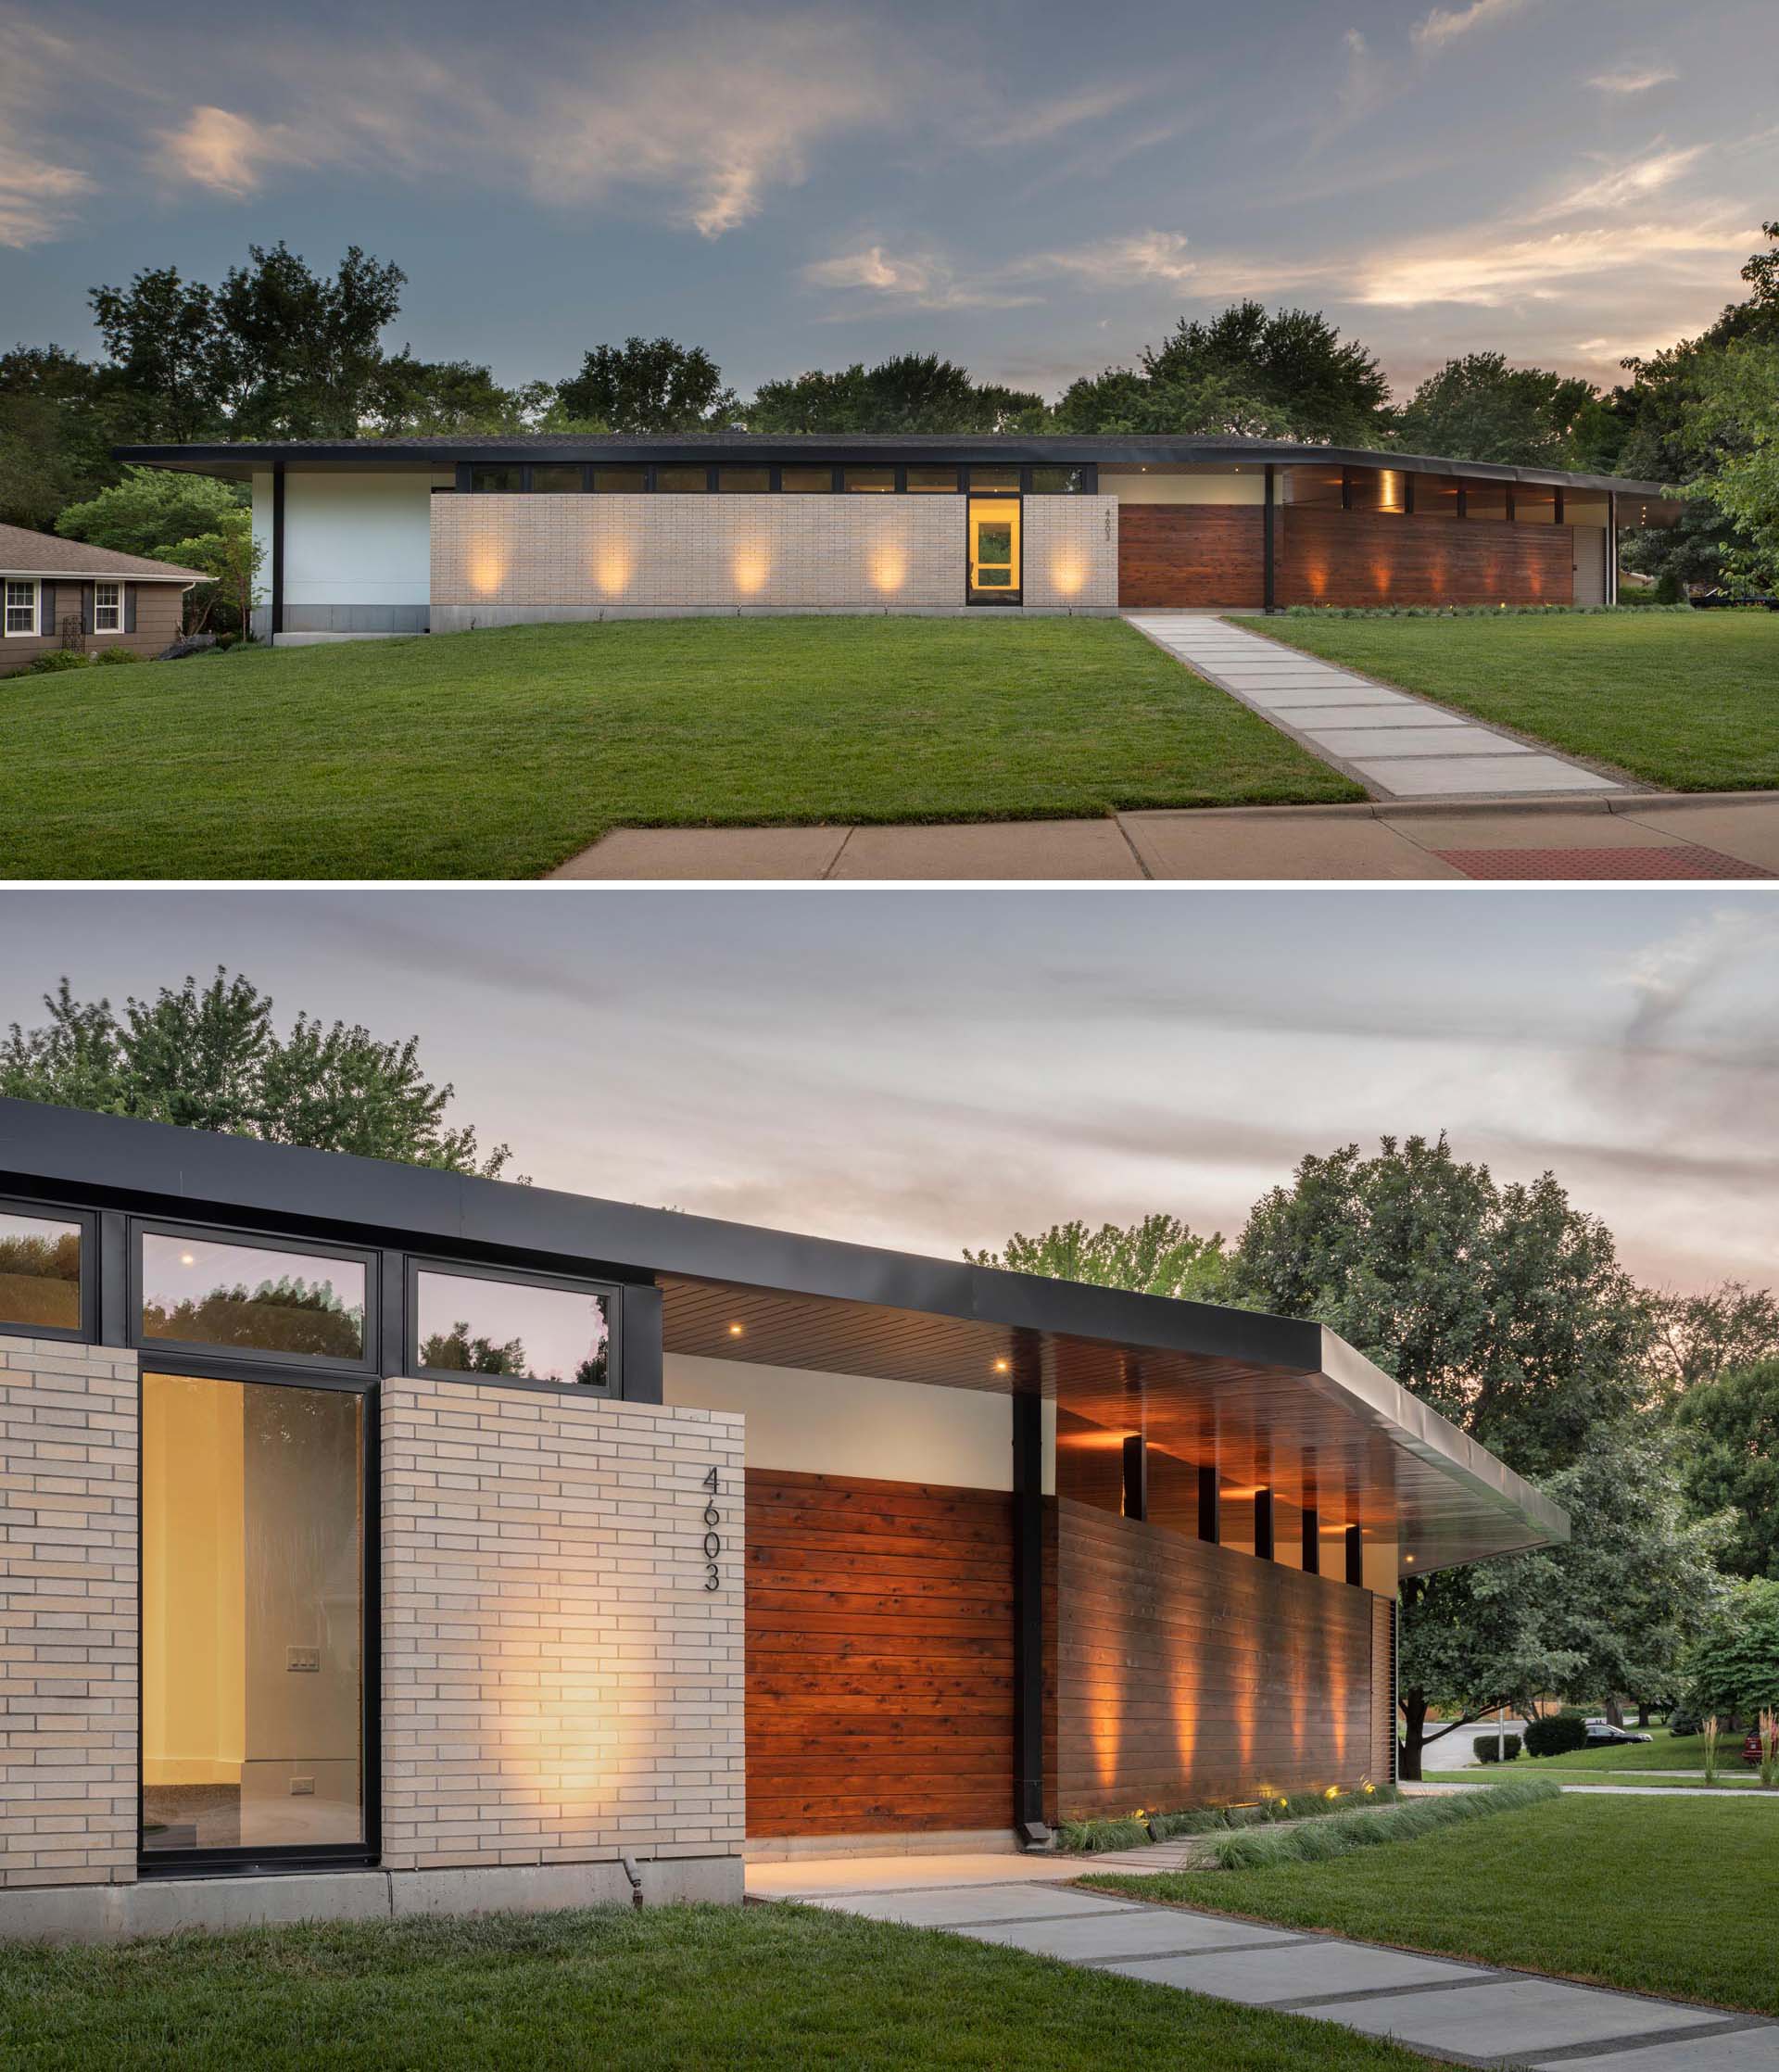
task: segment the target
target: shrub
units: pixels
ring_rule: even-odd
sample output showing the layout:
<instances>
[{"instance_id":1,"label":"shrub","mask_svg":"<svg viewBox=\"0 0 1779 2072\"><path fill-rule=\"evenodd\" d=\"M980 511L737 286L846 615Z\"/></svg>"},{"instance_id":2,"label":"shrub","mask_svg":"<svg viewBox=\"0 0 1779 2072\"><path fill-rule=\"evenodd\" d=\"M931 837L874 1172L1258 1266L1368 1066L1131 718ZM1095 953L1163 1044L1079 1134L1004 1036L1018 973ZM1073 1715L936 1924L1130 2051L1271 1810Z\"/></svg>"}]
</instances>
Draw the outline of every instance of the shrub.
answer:
<instances>
[{"instance_id":1,"label":"shrub","mask_svg":"<svg viewBox=\"0 0 1779 2072\"><path fill-rule=\"evenodd\" d=\"M83 651L74 649L60 649L39 654L25 665L24 673L46 675L89 666L89 658Z\"/></svg>"},{"instance_id":2,"label":"shrub","mask_svg":"<svg viewBox=\"0 0 1779 2072\"><path fill-rule=\"evenodd\" d=\"M1352 1813L1281 1831L1243 1833L1216 1844L1211 1854L1218 1869L1267 1868L1292 1863L1327 1860L1358 1849L1416 1839L1443 1827L1523 1808L1560 1796L1560 1787L1553 1780L1520 1776L1480 1790L1411 1799L1379 1812Z\"/></svg>"},{"instance_id":3,"label":"shrub","mask_svg":"<svg viewBox=\"0 0 1779 2072\"><path fill-rule=\"evenodd\" d=\"M1653 588L1652 596L1654 603L1659 606L1676 606L1687 601L1687 594L1677 572L1671 568L1660 574Z\"/></svg>"},{"instance_id":4,"label":"shrub","mask_svg":"<svg viewBox=\"0 0 1779 2072\"><path fill-rule=\"evenodd\" d=\"M172 661L212 651L217 646L216 637L208 634L188 635L171 643L154 658L159 661Z\"/></svg>"},{"instance_id":5,"label":"shrub","mask_svg":"<svg viewBox=\"0 0 1779 2072\"><path fill-rule=\"evenodd\" d=\"M1495 1763L1498 1761L1511 1762L1518 1759L1521 1751L1522 1740L1519 1734L1509 1734L1503 1737L1491 1735L1485 1738L1480 1738L1473 1744L1477 1760L1483 1763Z\"/></svg>"},{"instance_id":6,"label":"shrub","mask_svg":"<svg viewBox=\"0 0 1779 2072\"><path fill-rule=\"evenodd\" d=\"M1666 1723L1668 1731L1672 1737L1687 1737L1698 1734L1702 1725L1701 1716L1696 1712L1684 1706L1676 1709L1670 1713Z\"/></svg>"},{"instance_id":7,"label":"shrub","mask_svg":"<svg viewBox=\"0 0 1779 2072\"><path fill-rule=\"evenodd\" d=\"M129 664L138 663L142 658L135 650L121 646L101 649L96 657L97 663L104 665Z\"/></svg>"},{"instance_id":8,"label":"shrub","mask_svg":"<svg viewBox=\"0 0 1779 2072\"><path fill-rule=\"evenodd\" d=\"M1059 1851L1071 1853L1104 1853L1184 1837L1241 1831L1288 1821L1300 1822L1349 1812L1362 1805L1390 1805L1401 1799L1395 1785L1363 1786L1330 1798L1327 1793L1270 1794L1254 1803L1182 1810L1167 1813L1134 1813L1127 1816L1059 1822L1055 1830Z\"/></svg>"},{"instance_id":9,"label":"shrub","mask_svg":"<svg viewBox=\"0 0 1779 2072\"><path fill-rule=\"evenodd\" d=\"M1587 1738L1584 1720L1580 1716L1559 1715L1554 1718L1533 1720L1528 1725L1524 1738L1524 1747L1528 1756L1543 1758L1574 1751L1585 1748Z\"/></svg>"}]
</instances>

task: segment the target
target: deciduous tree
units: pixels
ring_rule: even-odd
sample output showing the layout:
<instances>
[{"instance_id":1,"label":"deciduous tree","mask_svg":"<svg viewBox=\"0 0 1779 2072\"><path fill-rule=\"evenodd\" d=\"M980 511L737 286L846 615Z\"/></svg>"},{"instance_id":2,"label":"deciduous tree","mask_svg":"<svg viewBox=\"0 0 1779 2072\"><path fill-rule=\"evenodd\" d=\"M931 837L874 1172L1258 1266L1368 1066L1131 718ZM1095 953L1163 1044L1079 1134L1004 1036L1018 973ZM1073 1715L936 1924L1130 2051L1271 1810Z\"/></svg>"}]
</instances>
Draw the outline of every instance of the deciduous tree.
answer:
<instances>
[{"instance_id":1,"label":"deciduous tree","mask_svg":"<svg viewBox=\"0 0 1779 2072\"><path fill-rule=\"evenodd\" d=\"M1034 1238L1015 1232L1002 1251L964 1252L965 1258L975 1265L1192 1300L1218 1301L1229 1265L1220 1232L1202 1238L1175 1216L1156 1212L1126 1228L1106 1222L1094 1232L1079 1219L1054 1225Z\"/></svg>"},{"instance_id":2,"label":"deciduous tree","mask_svg":"<svg viewBox=\"0 0 1779 2072\"><path fill-rule=\"evenodd\" d=\"M587 352L579 373L560 385L556 395L561 409L574 420L596 423L618 434L666 434L724 428L738 414L736 394L723 384L720 367L701 347L686 347L664 336L650 340L633 335L621 346L602 344Z\"/></svg>"}]
</instances>

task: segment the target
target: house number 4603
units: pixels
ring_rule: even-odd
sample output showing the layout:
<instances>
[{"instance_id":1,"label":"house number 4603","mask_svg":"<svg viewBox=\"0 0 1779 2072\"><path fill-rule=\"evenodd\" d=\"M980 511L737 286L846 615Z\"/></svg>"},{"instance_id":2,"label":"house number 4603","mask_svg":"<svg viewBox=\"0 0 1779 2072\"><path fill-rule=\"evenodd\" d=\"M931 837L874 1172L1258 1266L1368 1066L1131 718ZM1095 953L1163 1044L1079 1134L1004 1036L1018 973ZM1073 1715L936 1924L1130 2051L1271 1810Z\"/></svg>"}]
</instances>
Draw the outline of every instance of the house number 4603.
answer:
<instances>
[{"instance_id":1,"label":"house number 4603","mask_svg":"<svg viewBox=\"0 0 1779 2072\"><path fill-rule=\"evenodd\" d=\"M715 1501L719 1489L718 1472L714 1467L707 1472L703 1485L710 1494L703 1513L703 1522L706 1528L702 1547L706 1569L705 1590L713 1592L720 1589L722 1579L719 1562L723 1548L723 1541L717 1529L721 1522L721 1515Z\"/></svg>"}]
</instances>

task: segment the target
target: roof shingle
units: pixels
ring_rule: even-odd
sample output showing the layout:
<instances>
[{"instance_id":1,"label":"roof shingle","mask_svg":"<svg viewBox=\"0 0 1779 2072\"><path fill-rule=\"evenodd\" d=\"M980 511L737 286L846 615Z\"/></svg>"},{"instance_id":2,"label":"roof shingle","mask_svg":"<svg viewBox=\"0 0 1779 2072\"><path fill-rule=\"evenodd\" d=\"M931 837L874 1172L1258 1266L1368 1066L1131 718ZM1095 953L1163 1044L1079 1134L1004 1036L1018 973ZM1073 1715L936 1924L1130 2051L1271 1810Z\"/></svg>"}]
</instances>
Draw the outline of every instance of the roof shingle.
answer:
<instances>
[{"instance_id":1,"label":"roof shingle","mask_svg":"<svg viewBox=\"0 0 1779 2072\"><path fill-rule=\"evenodd\" d=\"M123 577L185 584L209 580L199 572L145 557L126 553L0 523L0 575Z\"/></svg>"}]
</instances>

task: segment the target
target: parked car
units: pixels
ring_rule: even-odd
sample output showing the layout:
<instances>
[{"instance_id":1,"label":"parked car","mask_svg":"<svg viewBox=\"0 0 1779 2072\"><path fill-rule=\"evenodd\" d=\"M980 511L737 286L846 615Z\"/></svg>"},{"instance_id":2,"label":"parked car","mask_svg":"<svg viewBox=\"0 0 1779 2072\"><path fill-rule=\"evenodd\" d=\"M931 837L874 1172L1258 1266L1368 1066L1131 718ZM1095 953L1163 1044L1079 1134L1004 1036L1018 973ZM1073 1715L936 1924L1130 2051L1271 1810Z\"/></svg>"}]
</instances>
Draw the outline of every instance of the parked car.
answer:
<instances>
[{"instance_id":1,"label":"parked car","mask_svg":"<svg viewBox=\"0 0 1779 2072\"><path fill-rule=\"evenodd\" d=\"M1760 1734L1758 1727L1752 1727L1746 1733L1742 1747L1742 1759L1745 1763L1758 1766L1761 1760Z\"/></svg>"},{"instance_id":2,"label":"parked car","mask_svg":"<svg viewBox=\"0 0 1779 2072\"><path fill-rule=\"evenodd\" d=\"M1609 1721L1602 1717L1588 1719L1585 1723L1587 1745L1593 1747L1625 1745L1652 1742L1653 1737L1650 1733L1616 1727Z\"/></svg>"}]
</instances>

